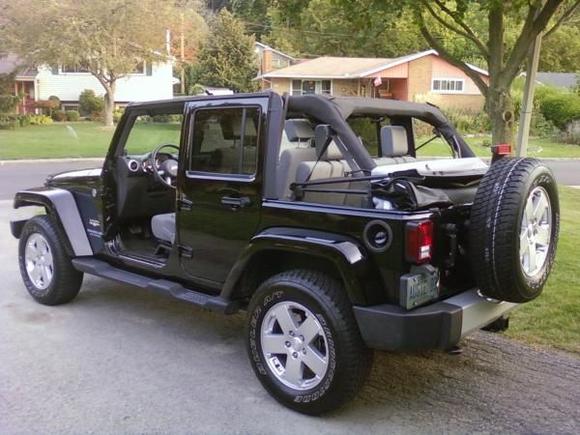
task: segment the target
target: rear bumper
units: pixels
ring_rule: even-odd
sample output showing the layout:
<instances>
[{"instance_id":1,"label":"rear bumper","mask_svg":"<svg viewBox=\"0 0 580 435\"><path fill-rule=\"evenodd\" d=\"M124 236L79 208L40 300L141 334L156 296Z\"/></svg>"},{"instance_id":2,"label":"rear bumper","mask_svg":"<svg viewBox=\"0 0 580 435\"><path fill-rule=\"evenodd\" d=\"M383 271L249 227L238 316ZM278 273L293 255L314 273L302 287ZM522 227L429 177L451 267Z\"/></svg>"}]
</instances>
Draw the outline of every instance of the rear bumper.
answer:
<instances>
[{"instance_id":1,"label":"rear bumper","mask_svg":"<svg viewBox=\"0 0 580 435\"><path fill-rule=\"evenodd\" d=\"M355 306L354 313L363 339L370 348L389 350L448 349L458 343L460 339L473 331L485 326L507 313L518 305L514 303L494 301L489 300L479 295L477 290L473 289L464 292L439 302L409 311L394 305L381 305L365 307Z\"/></svg>"}]
</instances>

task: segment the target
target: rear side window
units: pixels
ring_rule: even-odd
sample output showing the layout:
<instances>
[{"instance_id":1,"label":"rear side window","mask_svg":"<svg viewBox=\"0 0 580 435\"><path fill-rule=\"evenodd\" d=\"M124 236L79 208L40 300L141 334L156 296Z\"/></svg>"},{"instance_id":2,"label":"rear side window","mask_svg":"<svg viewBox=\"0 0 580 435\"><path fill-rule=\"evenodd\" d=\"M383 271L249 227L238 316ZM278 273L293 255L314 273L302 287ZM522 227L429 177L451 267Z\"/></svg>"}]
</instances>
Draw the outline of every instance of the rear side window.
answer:
<instances>
[{"instance_id":1,"label":"rear side window","mask_svg":"<svg viewBox=\"0 0 580 435\"><path fill-rule=\"evenodd\" d=\"M252 175L256 173L258 141L260 126L260 107L231 107L227 108L198 109L194 114L193 123L193 134L191 150L190 170L196 172L227 174Z\"/></svg>"}]
</instances>

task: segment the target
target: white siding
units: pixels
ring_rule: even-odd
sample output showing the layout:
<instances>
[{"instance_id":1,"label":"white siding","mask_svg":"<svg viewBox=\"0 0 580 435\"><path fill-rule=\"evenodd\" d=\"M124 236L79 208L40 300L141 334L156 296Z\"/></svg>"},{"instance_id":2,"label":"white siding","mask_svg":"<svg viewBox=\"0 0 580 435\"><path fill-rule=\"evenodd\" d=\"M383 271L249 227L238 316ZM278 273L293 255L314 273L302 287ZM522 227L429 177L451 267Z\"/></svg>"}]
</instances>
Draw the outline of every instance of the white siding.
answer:
<instances>
[{"instance_id":1,"label":"white siding","mask_svg":"<svg viewBox=\"0 0 580 435\"><path fill-rule=\"evenodd\" d=\"M152 75L135 74L124 77L117 81L115 100L119 102L143 101L173 98L173 84L172 63L154 63L152 69ZM65 73L53 74L50 68L40 67L36 80L36 84L38 99L45 100L53 95L58 97L61 101L78 101L80 93L86 89L93 89L97 95L104 95L104 89L95 77L87 73Z\"/></svg>"}]
</instances>

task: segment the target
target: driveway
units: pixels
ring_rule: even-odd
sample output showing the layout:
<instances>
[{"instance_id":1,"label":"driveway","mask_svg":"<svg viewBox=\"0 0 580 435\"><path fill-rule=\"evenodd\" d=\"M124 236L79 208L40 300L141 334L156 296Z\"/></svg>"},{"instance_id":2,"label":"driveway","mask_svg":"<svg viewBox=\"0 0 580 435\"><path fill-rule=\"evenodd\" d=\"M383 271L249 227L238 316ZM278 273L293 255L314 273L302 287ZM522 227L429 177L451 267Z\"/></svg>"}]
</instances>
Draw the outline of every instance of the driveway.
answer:
<instances>
[{"instance_id":1,"label":"driveway","mask_svg":"<svg viewBox=\"0 0 580 435\"><path fill-rule=\"evenodd\" d=\"M9 236L8 221L13 212L8 201L0 201L0 274L2 281L0 298L0 433L98 432L304 433L387 433L461 432L580 433L580 358L566 353L532 348L496 335L480 332L464 342L462 355L454 356L439 352L428 352L406 355L377 352L373 373L361 394L345 408L321 418L302 416L279 405L267 395L251 371L243 343L243 315L228 317L204 311L165 296L87 276L78 298L67 306L47 307L34 303L26 293L20 279L16 262L17 241ZM18 214L31 213L23 208Z\"/></svg>"},{"instance_id":2,"label":"driveway","mask_svg":"<svg viewBox=\"0 0 580 435\"><path fill-rule=\"evenodd\" d=\"M72 159L68 161L6 161L0 162L0 200L7 199L11 199L16 191L36 186L41 186L48 175L69 170L73 170L100 167L102 166L102 160L98 159ZM562 184L580 186L580 159L574 160L546 160L547 165L553 170L558 182Z\"/></svg>"}]
</instances>

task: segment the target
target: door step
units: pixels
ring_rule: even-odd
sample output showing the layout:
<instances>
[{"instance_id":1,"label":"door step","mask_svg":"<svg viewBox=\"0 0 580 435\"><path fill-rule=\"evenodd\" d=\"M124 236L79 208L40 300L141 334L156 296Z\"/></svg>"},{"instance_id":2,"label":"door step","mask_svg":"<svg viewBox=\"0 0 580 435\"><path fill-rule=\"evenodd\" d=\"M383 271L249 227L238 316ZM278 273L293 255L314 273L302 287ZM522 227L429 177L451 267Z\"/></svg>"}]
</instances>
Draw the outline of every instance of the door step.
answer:
<instances>
[{"instance_id":1,"label":"door step","mask_svg":"<svg viewBox=\"0 0 580 435\"><path fill-rule=\"evenodd\" d=\"M209 295L202 292L191 290L178 283L164 279L153 278L118 268L104 261L93 258L80 257L72 259L72 263L75 268L82 272L146 289L165 292L176 298L210 310L227 314L231 314L235 313L239 310L239 306L236 302L227 300L219 296Z\"/></svg>"}]
</instances>

